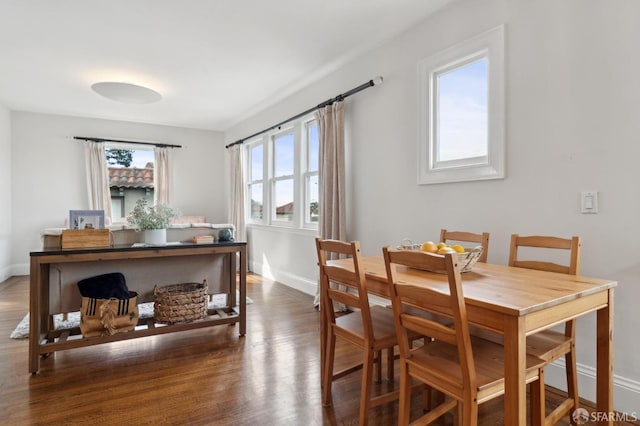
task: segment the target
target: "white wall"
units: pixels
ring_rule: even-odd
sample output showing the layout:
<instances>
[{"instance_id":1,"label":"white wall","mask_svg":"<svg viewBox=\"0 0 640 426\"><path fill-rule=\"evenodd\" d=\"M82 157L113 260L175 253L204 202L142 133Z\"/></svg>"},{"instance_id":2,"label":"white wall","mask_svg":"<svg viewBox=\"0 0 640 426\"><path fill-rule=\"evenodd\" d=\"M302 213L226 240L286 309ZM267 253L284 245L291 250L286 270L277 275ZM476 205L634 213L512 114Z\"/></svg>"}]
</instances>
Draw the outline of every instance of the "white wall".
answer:
<instances>
[{"instance_id":1,"label":"white wall","mask_svg":"<svg viewBox=\"0 0 640 426\"><path fill-rule=\"evenodd\" d=\"M365 255L379 254L383 245L397 245L404 236L419 241L438 238L440 228L491 232L489 262L506 264L510 233L530 234L579 235L583 238L582 274L617 280L615 315L615 408L627 412L640 411L640 351L638 302L640 295L640 191L636 188L640 178L639 156L640 64L636 41L640 39L640 3L633 0L602 1L598 0L531 1L525 0L470 0L455 3L397 39L374 50L277 105L241 123L224 134L227 143L269 126L378 75L384 76L384 84L350 97L347 102L349 130L349 238L360 240ZM417 182L417 61L502 23L506 25L507 178L503 180L419 186ZM273 233L254 229L249 236L251 263L256 271L268 270L271 275L285 277L285 283L302 289L317 277L312 235L281 235L273 246ZM578 320L578 355L581 396L595 401L595 314ZM578 196L582 190L597 190L600 194L600 214L581 215ZM550 384L564 388L558 370L549 369L546 376ZM282 251L283 239L289 239L288 249ZM288 273L295 264L296 276Z\"/></svg>"},{"instance_id":2,"label":"white wall","mask_svg":"<svg viewBox=\"0 0 640 426\"><path fill-rule=\"evenodd\" d=\"M228 179L223 166L225 152L222 133L209 131L126 122L22 112L12 112L12 143L11 147L13 232L11 262L14 269L13 275L28 274L29 252L41 248L40 230L50 227L61 227L70 209L88 209L83 143L72 136L87 136L178 144L184 148L172 150L173 161L172 198L171 205L181 210L184 215L205 215L210 222L228 222L224 181Z\"/></svg>"},{"instance_id":3,"label":"white wall","mask_svg":"<svg viewBox=\"0 0 640 426\"><path fill-rule=\"evenodd\" d=\"M0 282L2 282L11 276L11 248L12 220L11 201L12 197L11 182L11 134L10 111L0 104L0 201L0 241Z\"/></svg>"}]
</instances>

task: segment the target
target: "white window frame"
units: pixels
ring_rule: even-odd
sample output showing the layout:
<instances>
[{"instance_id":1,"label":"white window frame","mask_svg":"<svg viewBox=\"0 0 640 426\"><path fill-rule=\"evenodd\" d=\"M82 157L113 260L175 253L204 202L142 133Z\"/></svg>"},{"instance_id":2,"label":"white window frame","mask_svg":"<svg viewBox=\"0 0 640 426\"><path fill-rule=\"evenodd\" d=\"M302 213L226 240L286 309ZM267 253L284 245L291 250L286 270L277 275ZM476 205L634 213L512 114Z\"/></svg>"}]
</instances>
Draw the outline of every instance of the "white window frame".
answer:
<instances>
[{"instance_id":1,"label":"white window frame","mask_svg":"<svg viewBox=\"0 0 640 426\"><path fill-rule=\"evenodd\" d=\"M268 206L269 204L265 197L267 193L265 188L267 184L266 179L267 175L265 173L265 158L267 158L267 146L266 141L261 138L260 139L256 139L246 144L246 153L245 157L247 162L246 180L247 184L245 200L246 223L253 223L258 224L263 223L266 219ZM262 151L263 161L263 173L261 179L249 180L252 161L252 148L258 145L262 145L263 149ZM262 218L258 219L252 217L251 204L251 186L258 184L262 184Z\"/></svg>"},{"instance_id":2,"label":"white window frame","mask_svg":"<svg viewBox=\"0 0 640 426\"><path fill-rule=\"evenodd\" d=\"M300 131L299 124L280 129L276 132L269 134L269 162L271 166L269 170L270 205L269 216L269 222L271 225L288 227L296 227L300 220L299 199L296 188L299 188L300 152ZM294 153L294 169L292 175L275 176L275 141L277 137L287 134L293 135ZM278 220L276 212L277 207L275 198L276 194L275 186L278 182L293 180L293 200L294 206L293 215L291 221Z\"/></svg>"},{"instance_id":3,"label":"white window frame","mask_svg":"<svg viewBox=\"0 0 640 426\"><path fill-rule=\"evenodd\" d=\"M318 170L314 171L309 171L310 151L309 126L315 122L317 126L318 124L316 119L306 119L302 124L302 130L304 133L303 141L302 145L304 150L302 154L303 161L302 166L302 182L304 182L303 192L301 198L303 202L302 219L303 217L303 228L318 229L318 222L313 222L306 219L310 217L310 181L313 176L319 177L319 163L318 166ZM319 151L318 153L318 160L319 158ZM319 143L318 145L318 151L319 149Z\"/></svg>"},{"instance_id":4,"label":"white window frame","mask_svg":"<svg viewBox=\"0 0 640 426\"><path fill-rule=\"evenodd\" d=\"M310 222L306 220L306 211L309 198L309 191L307 187L309 176L318 175L318 171L309 173L308 167L309 143L307 129L308 124L315 120L314 114L310 114L276 130L264 134L250 141L245 143L247 167L245 169L248 176L251 163L251 149L259 144L263 144L263 176L261 182L263 186L263 219L255 219L251 217L251 199L250 186L258 181L250 182L247 176L245 203L245 219L247 224L251 226L262 226L306 230L317 232L318 222ZM276 136L290 132L294 134L294 172L293 176L294 190L294 208L292 220L288 221L277 220L275 212L276 207L274 185L279 181L293 178L289 175L274 177L274 141Z\"/></svg>"},{"instance_id":5,"label":"white window frame","mask_svg":"<svg viewBox=\"0 0 640 426\"><path fill-rule=\"evenodd\" d=\"M419 103L418 107L419 121L418 154L418 184L428 184L505 178L505 71L504 48L504 26L500 26L422 60L418 65ZM437 94L436 80L437 76L447 70L458 68L483 58L488 58L488 144L486 157L473 157L452 161L437 162L434 153L437 148L435 121Z\"/></svg>"}]
</instances>

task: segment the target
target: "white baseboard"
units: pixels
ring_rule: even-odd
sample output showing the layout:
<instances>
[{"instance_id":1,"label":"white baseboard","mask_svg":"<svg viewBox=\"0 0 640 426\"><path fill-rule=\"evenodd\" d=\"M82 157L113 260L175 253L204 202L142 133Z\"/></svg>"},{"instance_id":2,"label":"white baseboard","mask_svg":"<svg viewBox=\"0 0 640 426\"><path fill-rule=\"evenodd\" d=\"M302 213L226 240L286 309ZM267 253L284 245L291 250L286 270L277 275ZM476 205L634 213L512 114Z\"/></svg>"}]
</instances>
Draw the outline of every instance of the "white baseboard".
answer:
<instances>
[{"instance_id":1,"label":"white baseboard","mask_svg":"<svg viewBox=\"0 0 640 426\"><path fill-rule=\"evenodd\" d=\"M29 275L30 273L30 265L28 264L16 264L11 266L11 275L14 276L20 276Z\"/></svg>"},{"instance_id":2,"label":"white baseboard","mask_svg":"<svg viewBox=\"0 0 640 426\"><path fill-rule=\"evenodd\" d=\"M29 264L17 264L15 265L10 265L0 268L0 283L4 282L4 281L13 276L25 276L30 274L30 268Z\"/></svg>"},{"instance_id":3,"label":"white baseboard","mask_svg":"<svg viewBox=\"0 0 640 426\"><path fill-rule=\"evenodd\" d=\"M11 271L11 266L8 266L0 268L0 283L4 282L6 280L12 276Z\"/></svg>"},{"instance_id":4,"label":"white baseboard","mask_svg":"<svg viewBox=\"0 0 640 426\"><path fill-rule=\"evenodd\" d=\"M311 280L307 278L298 276L284 271L275 270L271 268L264 268L262 264L258 262L249 261L249 270L268 279L274 280L307 294L315 296L318 286L317 281Z\"/></svg>"},{"instance_id":5,"label":"white baseboard","mask_svg":"<svg viewBox=\"0 0 640 426\"><path fill-rule=\"evenodd\" d=\"M640 386L640 382L638 381L614 374L614 410L620 413L626 413L640 418ZM580 396L585 399L594 402L596 401L596 368L582 364L577 364L578 378L578 387ZM545 383L553 387L566 391L565 364L564 359L559 359L554 362L545 368Z\"/></svg>"}]
</instances>

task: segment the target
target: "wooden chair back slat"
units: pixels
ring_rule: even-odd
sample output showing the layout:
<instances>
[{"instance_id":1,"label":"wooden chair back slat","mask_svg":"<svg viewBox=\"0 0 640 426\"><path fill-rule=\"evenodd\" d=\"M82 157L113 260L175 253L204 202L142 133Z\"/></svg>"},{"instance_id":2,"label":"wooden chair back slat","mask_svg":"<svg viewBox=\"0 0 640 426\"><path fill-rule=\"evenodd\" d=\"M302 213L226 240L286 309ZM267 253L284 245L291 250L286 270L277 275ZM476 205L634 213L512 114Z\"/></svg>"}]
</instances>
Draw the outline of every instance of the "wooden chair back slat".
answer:
<instances>
[{"instance_id":1,"label":"wooden chair back slat","mask_svg":"<svg viewBox=\"0 0 640 426\"><path fill-rule=\"evenodd\" d=\"M414 315L402 313L400 320L403 326L410 330L415 332L420 335L427 336L453 345L457 345L456 331L438 322Z\"/></svg>"},{"instance_id":2,"label":"wooden chair back slat","mask_svg":"<svg viewBox=\"0 0 640 426\"><path fill-rule=\"evenodd\" d=\"M521 236L514 233L511 237L509 256L509 265L531 269L564 273L574 275L579 274L580 268L580 259L581 241L579 237L563 238L552 236ZM534 260L526 260L519 258L518 251L520 247L526 247L546 249L569 250L569 265L562 265L554 262Z\"/></svg>"},{"instance_id":3,"label":"wooden chair back slat","mask_svg":"<svg viewBox=\"0 0 640 426\"><path fill-rule=\"evenodd\" d=\"M441 229L440 238L441 242L453 241L460 242L467 242L479 244L483 247L483 252L477 262L481 262L486 263L487 261L490 234L486 232L480 233L475 233L463 231L449 231L445 229Z\"/></svg>"},{"instance_id":4,"label":"wooden chair back slat","mask_svg":"<svg viewBox=\"0 0 640 426\"><path fill-rule=\"evenodd\" d=\"M333 288L328 288L329 296L332 301L340 303L352 307L360 307L360 300L358 296L344 291Z\"/></svg>"},{"instance_id":5,"label":"wooden chair back slat","mask_svg":"<svg viewBox=\"0 0 640 426\"><path fill-rule=\"evenodd\" d=\"M352 271L339 267L327 265L325 268L325 272L329 278L331 282L333 282L349 286L350 287L357 288L359 279L356 273Z\"/></svg>"}]
</instances>

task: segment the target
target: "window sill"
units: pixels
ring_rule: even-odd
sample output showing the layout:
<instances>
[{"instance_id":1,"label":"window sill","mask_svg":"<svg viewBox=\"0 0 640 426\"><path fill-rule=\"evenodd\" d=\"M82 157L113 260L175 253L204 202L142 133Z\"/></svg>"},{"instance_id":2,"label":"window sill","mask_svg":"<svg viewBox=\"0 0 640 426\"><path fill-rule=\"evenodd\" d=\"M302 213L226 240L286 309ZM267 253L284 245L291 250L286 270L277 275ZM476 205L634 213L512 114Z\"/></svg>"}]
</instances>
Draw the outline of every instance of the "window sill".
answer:
<instances>
[{"instance_id":1,"label":"window sill","mask_svg":"<svg viewBox=\"0 0 640 426\"><path fill-rule=\"evenodd\" d=\"M281 233L311 236L313 237L318 236L318 229L308 228L298 228L287 226L270 225L258 224L250 224L252 223L246 225L248 230L253 229L272 232Z\"/></svg>"}]
</instances>

